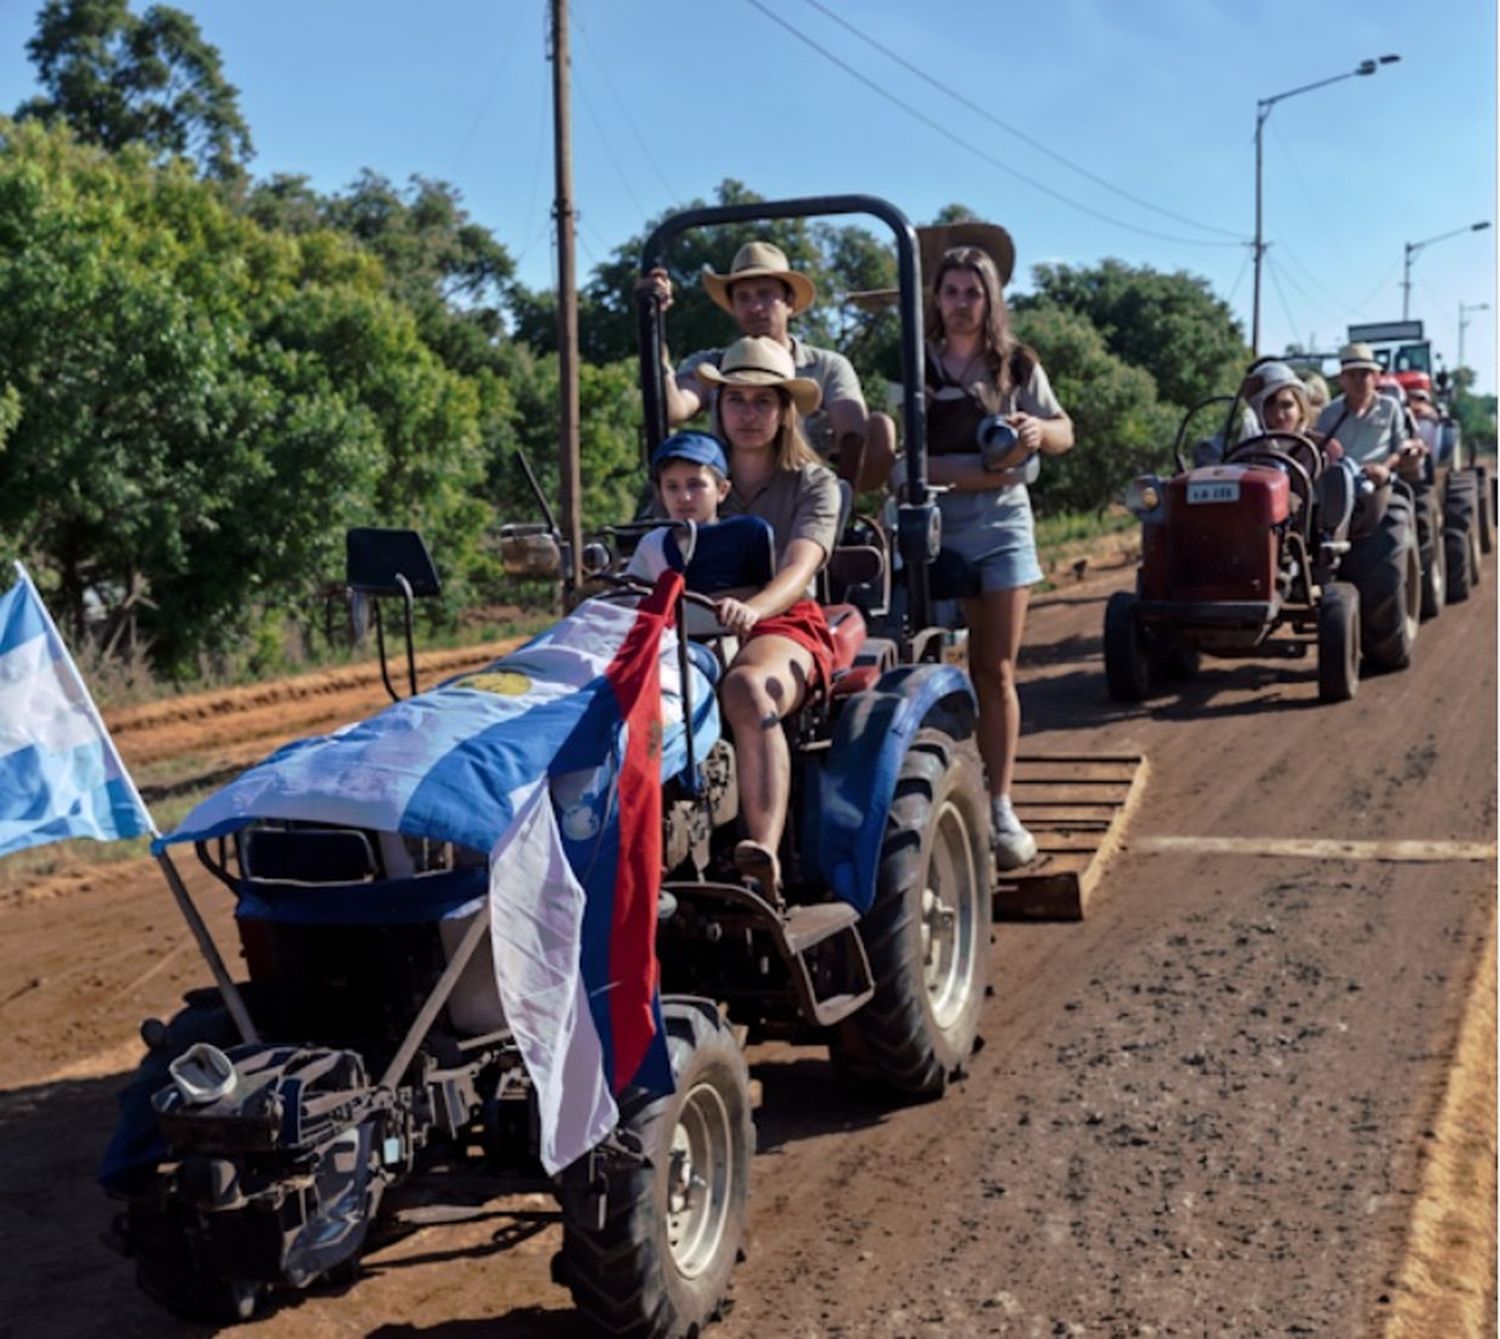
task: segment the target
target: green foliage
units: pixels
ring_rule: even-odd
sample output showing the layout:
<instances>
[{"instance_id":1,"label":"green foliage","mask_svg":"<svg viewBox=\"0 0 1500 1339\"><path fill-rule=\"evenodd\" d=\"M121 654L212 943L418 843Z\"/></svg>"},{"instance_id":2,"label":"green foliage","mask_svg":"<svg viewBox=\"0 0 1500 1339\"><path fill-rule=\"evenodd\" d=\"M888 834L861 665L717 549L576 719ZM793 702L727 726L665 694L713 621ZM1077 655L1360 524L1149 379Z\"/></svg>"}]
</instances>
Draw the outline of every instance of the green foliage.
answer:
<instances>
[{"instance_id":1,"label":"green foliage","mask_svg":"<svg viewBox=\"0 0 1500 1339\"><path fill-rule=\"evenodd\" d=\"M218 48L205 41L195 20L183 11L163 5L152 5L140 18L130 13L128 0L47 0L38 16L36 33L26 46L46 95L29 100L18 109L18 118L68 123L80 140L114 150L139 143L158 156L186 156L207 175L223 180L236 179L253 152L249 132L238 107L238 91L224 79Z\"/></svg>"},{"instance_id":2,"label":"green foliage","mask_svg":"<svg viewBox=\"0 0 1500 1339\"><path fill-rule=\"evenodd\" d=\"M1063 456L1043 458L1040 477L1031 490L1038 512L1103 510L1134 474L1166 464L1178 414L1159 402L1150 374L1125 362L1110 351L1100 333L1080 314L1048 304L1031 306L1016 315L1017 335L1037 351L1059 400L1075 423L1075 447Z\"/></svg>"},{"instance_id":3,"label":"green foliage","mask_svg":"<svg viewBox=\"0 0 1500 1339\"><path fill-rule=\"evenodd\" d=\"M645 478L641 457L641 407L634 360L622 360L602 366L580 365L580 453L582 464L581 514L585 530L633 516ZM489 458L491 473L489 490L499 516L510 521L540 520L537 504L513 455L516 448L523 449L549 502L557 498L559 485L559 402L558 361L555 354L536 355L522 354L507 387L514 401L505 434L492 442Z\"/></svg>"},{"instance_id":4,"label":"green foliage","mask_svg":"<svg viewBox=\"0 0 1500 1339\"><path fill-rule=\"evenodd\" d=\"M466 374L505 366L498 344L503 328L502 310L515 267L506 249L488 230L472 221L462 206L460 193L450 184L415 176L403 192L381 175L365 170L344 193L320 197L303 177L279 175L250 189L243 204L247 214L263 227L299 235L326 228L352 239L380 260L388 294L415 314L422 339L452 369Z\"/></svg>"},{"instance_id":5,"label":"green foliage","mask_svg":"<svg viewBox=\"0 0 1500 1339\"><path fill-rule=\"evenodd\" d=\"M181 667L198 653L232 647L264 606L313 609L321 583L341 570L342 531L350 524L416 524L432 534L461 599L467 570L477 565L484 510L473 494L483 475L477 393L421 343L414 317L385 294L382 267L347 240L323 231L296 237L266 233L179 165L156 168L141 147L111 155L75 143L67 132L0 125L0 363L18 410L0 458L0 535L48 574L76 635L82 632L86 603L99 599L113 618L133 608L160 668Z\"/></svg>"},{"instance_id":6,"label":"green foliage","mask_svg":"<svg viewBox=\"0 0 1500 1339\"><path fill-rule=\"evenodd\" d=\"M1206 280L1182 271L1166 273L1109 259L1093 267L1042 264L1034 268L1036 296L1016 301L1016 309L1048 302L1082 315L1095 326L1112 355L1151 374L1161 398L1184 409L1209 396L1233 389L1251 356L1227 303L1213 294Z\"/></svg>"},{"instance_id":7,"label":"green foliage","mask_svg":"<svg viewBox=\"0 0 1500 1339\"><path fill-rule=\"evenodd\" d=\"M1475 375L1472 369L1460 366L1454 373L1455 394L1453 400L1453 412L1460 424L1465 443L1474 450L1490 453L1495 452L1497 437L1497 399L1495 395L1478 396L1472 393Z\"/></svg>"}]
</instances>

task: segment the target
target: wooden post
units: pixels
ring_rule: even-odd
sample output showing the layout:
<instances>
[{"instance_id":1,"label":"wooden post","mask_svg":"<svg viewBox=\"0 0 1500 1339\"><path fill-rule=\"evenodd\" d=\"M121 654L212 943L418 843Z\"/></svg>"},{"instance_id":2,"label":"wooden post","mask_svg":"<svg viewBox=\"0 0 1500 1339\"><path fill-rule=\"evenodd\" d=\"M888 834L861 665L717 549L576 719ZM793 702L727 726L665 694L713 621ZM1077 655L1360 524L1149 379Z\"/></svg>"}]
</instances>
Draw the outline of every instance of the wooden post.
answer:
<instances>
[{"instance_id":1,"label":"wooden post","mask_svg":"<svg viewBox=\"0 0 1500 1339\"><path fill-rule=\"evenodd\" d=\"M551 0L556 198L554 207L558 257L558 287L557 298L560 410L559 460L561 527L565 546L564 575L576 587L581 579L581 474L579 432L578 333L575 258L575 214L572 198L571 140L569 93L569 50L566 0Z\"/></svg>"}]
</instances>

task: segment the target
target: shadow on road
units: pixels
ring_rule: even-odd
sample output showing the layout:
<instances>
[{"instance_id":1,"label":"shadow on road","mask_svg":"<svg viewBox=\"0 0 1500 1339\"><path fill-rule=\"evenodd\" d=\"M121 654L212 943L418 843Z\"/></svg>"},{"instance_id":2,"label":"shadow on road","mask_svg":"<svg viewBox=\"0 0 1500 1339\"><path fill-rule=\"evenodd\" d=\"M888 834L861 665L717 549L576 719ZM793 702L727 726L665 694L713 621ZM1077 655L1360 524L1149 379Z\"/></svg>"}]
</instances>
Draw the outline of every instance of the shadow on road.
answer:
<instances>
[{"instance_id":1,"label":"shadow on road","mask_svg":"<svg viewBox=\"0 0 1500 1339\"><path fill-rule=\"evenodd\" d=\"M1257 662L1206 662L1195 678L1163 686L1142 703L1119 703L1108 698L1102 668L1079 669L1044 679L1028 681L1021 686L1023 734L1027 739L1054 730L1070 730L1129 720L1187 721L1278 714L1327 707L1306 690L1316 673L1316 666ZM1259 694L1250 700L1221 700L1229 694ZM1294 686L1301 690L1293 697L1284 690Z\"/></svg>"},{"instance_id":2,"label":"shadow on road","mask_svg":"<svg viewBox=\"0 0 1500 1339\"><path fill-rule=\"evenodd\" d=\"M866 1128L882 1123L901 1105L900 1099L870 1083L841 1077L827 1058L802 1057L760 1061L752 1066L752 1075L762 1083L764 1100L756 1114L757 1152L762 1154L775 1151L798 1140Z\"/></svg>"},{"instance_id":3,"label":"shadow on road","mask_svg":"<svg viewBox=\"0 0 1500 1339\"><path fill-rule=\"evenodd\" d=\"M581 1317L575 1311L551 1311L535 1306L517 1307L500 1317L441 1321L428 1325L409 1323L387 1323L368 1331L367 1339L489 1339L493 1336L502 1336L506 1339L571 1339L584 1331Z\"/></svg>"}]
</instances>

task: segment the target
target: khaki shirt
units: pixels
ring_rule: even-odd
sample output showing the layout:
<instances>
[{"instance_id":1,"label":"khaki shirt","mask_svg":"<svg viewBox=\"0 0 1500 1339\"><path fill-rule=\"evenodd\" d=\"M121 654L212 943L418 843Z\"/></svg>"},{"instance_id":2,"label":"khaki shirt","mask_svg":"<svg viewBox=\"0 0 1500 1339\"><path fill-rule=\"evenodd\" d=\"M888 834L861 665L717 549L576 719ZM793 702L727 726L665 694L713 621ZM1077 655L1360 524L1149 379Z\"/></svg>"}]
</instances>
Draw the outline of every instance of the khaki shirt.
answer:
<instances>
[{"instance_id":1,"label":"khaki shirt","mask_svg":"<svg viewBox=\"0 0 1500 1339\"><path fill-rule=\"evenodd\" d=\"M1339 396L1323 409L1318 418L1316 429L1320 434L1332 434L1343 447L1347 458L1360 465L1372 462L1384 463L1389 456L1400 449L1405 439L1403 408L1388 396L1377 395L1372 406L1362 416L1347 410L1345 397Z\"/></svg>"},{"instance_id":2,"label":"khaki shirt","mask_svg":"<svg viewBox=\"0 0 1500 1339\"><path fill-rule=\"evenodd\" d=\"M820 408L802 422L804 434L811 445L826 459L834 448L826 408L829 404L840 401L853 401L864 411L866 405L857 374L848 359L840 353L811 346L792 335L791 342L795 373L799 377L813 380L819 385L822 395ZM677 381L693 375L696 368L707 362L719 367L724 349L712 349L696 353L685 359L676 370ZM704 383L698 383L705 392L704 407L712 420L717 390Z\"/></svg>"},{"instance_id":3,"label":"khaki shirt","mask_svg":"<svg viewBox=\"0 0 1500 1339\"><path fill-rule=\"evenodd\" d=\"M784 564L787 549L795 538L810 539L822 548L825 560L836 544L840 507L840 493L835 475L823 465L808 464L794 470L779 470L751 497L747 498L733 488L719 510L722 517L746 514L759 515L769 523L775 536L778 566Z\"/></svg>"}]
</instances>

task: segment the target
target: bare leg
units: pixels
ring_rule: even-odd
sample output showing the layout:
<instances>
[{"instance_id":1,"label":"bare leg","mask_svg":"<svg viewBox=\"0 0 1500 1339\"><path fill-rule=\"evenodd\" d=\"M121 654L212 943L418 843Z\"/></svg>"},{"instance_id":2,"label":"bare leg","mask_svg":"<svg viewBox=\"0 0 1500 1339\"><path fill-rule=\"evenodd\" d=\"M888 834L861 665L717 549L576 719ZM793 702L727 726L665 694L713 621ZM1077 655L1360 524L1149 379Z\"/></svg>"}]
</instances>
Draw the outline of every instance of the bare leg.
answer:
<instances>
[{"instance_id":1,"label":"bare leg","mask_svg":"<svg viewBox=\"0 0 1500 1339\"><path fill-rule=\"evenodd\" d=\"M1020 720L1015 671L1029 598L1029 587L987 592L964 602L965 617L970 629L968 653L969 669L979 702L979 747L992 796L1010 794Z\"/></svg>"},{"instance_id":2,"label":"bare leg","mask_svg":"<svg viewBox=\"0 0 1500 1339\"><path fill-rule=\"evenodd\" d=\"M774 853L778 849L785 822L790 786L790 753L780 722L803 702L813 669L813 656L790 638L768 636L752 639L741 650L721 685L721 702L734 739L742 815L748 837Z\"/></svg>"}]
</instances>

